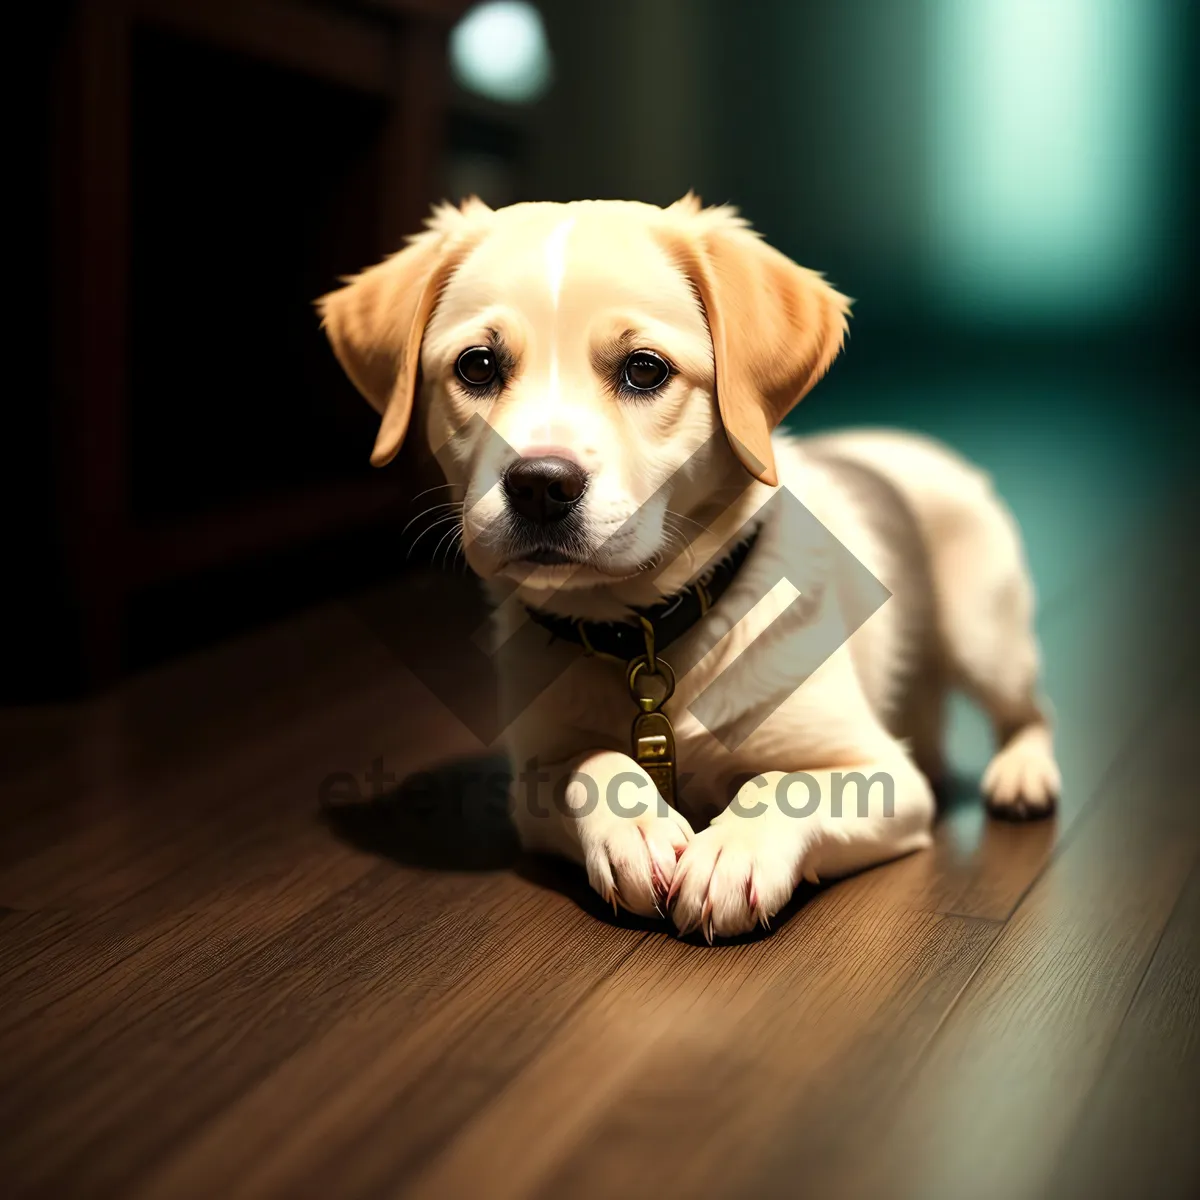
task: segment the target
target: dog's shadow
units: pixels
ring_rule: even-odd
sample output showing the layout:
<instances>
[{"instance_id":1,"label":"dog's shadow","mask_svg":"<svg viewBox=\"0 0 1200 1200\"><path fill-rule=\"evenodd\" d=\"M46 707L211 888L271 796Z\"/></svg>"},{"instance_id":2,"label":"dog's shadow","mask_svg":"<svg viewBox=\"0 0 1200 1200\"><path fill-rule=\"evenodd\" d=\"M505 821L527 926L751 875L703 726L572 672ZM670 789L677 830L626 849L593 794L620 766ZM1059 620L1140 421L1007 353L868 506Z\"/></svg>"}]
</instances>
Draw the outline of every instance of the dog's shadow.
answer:
<instances>
[{"instance_id":1,"label":"dog's shadow","mask_svg":"<svg viewBox=\"0 0 1200 1200\"><path fill-rule=\"evenodd\" d=\"M560 893L593 917L615 927L676 936L670 921L643 918L619 908L615 913L590 886L581 867L556 857L523 851L507 811L507 792L512 773L504 757L481 756L450 760L408 776L396 788L371 796L326 803L320 817L335 836L354 849L419 869L461 872L512 871L535 886ZM772 920L772 931L783 925L818 889L802 884L793 900ZM771 932L761 928L751 933L716 943L720 947L759 941ZM703 942L699 934L680 939L686 942Z\"/></svg>"},{"instance_id":2,"label":"dog's shadow","mask_svg":"<svg viewBox=\"0 0 1200 1200\"><path fill-rule=\"evenodd\" d=\"M552 857L524 852L507 812L507 792L512 773L504 757L480 756L449 760L408 776L396 788L373 796L323 805L322 820L338 839L358 850L410 867L455 872L512 872L540 887L561 893L596 918L618 927L661 931L662 925L623 911L614 914L590 887L580 867Z\"/></svg>"},{"instance_id":3,"label":"dog's shadow","mask_svg":"<svg viewBox=\"0 0 1200 1200\"><path fill-rule=\"evenodd\" d=\"M398 787L364 798L324 804L321 818L337 837L354 848L407 866L444 871L498 871L516 868L522 852L506 811L506 794L511 772L503 757L470 757L441 763L406 777Z\"/></svg>"}]
</instances>

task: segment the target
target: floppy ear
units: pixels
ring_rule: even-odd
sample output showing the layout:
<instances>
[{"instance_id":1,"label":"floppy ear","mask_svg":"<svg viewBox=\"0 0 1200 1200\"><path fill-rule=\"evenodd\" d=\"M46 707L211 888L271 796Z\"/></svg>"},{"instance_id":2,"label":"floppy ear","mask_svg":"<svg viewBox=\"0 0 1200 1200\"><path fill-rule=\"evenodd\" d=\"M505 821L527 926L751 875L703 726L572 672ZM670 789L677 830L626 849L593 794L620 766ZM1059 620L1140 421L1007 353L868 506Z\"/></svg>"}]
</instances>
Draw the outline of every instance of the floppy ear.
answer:
<instances>
[{"instance_id":1,"label":"floppy ear","mask_svg":"<svg viewBox=\"0 0 1200 1200\"><path fill-rule=\"evenodd\" d=\"M668 251L693 284L706 313L714 349L717 401L725 430L735 454L753 476L773 486L778 482L770 438L774 428L826 372L842 346L851 301L825 282L819 273L802 268L761 240L732 207L704 208L691 192L666 211L665 238Z\"/></svg>"},{"instance_id":2,"label":"floppy ear","mask_svg":"<svg viewBox=\"0 0 1200 1200\"><path fill-rule=\"evenodd\" d=\"M372 465L383 466L395 458L406 432L412 412L419 371L421 344L428 319L451 272L483 231L479 218L492 211L474 197L458 208L446 204L435 209L423 232L410 238L406 248L347 281L348 285L319 299L316 303L336 357L353 384L383 417L371 457Z\"/></svg>"}]
</instances>

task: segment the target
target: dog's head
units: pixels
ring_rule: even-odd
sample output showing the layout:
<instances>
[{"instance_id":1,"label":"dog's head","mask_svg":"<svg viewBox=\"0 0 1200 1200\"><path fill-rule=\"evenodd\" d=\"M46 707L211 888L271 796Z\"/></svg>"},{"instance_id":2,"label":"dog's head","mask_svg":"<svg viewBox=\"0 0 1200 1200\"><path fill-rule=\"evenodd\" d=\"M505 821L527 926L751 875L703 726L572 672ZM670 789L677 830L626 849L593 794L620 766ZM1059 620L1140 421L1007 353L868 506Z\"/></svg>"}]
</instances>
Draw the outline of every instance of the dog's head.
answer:
<instances>
[{"instance_id":1,"label":"dog's head","mask_svg":"<svg viewBox=\"0 0 1200 1200\"><path fill-rule=\"evenodd\" d=\"M824 373L842 346L849 302L821 279L763 243L730 208L704 208L691 194L667 209L631 202L530 203L493 211L478 201L440 208L403 250L319 301L333 349L355 385L383 416L371 461L383 466L396 455L417 407L427 437L449 480L463 495L463 546L469 564L485 579L501 574L533 584L575 588L630 578L658 565L681 535L681 524L731 469L776 484L770 432Z\"/></svg>"}]
</instances>

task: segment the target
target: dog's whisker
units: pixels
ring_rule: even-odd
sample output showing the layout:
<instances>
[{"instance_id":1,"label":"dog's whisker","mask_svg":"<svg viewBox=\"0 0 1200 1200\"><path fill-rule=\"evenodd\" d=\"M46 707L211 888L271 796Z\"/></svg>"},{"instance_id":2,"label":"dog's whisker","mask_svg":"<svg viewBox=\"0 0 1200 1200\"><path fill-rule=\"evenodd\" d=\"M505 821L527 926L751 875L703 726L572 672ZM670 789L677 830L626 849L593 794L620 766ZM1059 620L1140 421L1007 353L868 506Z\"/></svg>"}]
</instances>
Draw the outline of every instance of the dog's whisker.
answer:
<instances>
[{"instance_id":1,"label":"dog's whisker","mask_svg":"<svg viewBox=\"0 0 1200 1200\"><path fill-rule=\"evenodd\" d=\"M697 520L675 510L669 508L665 510L665 516L670 518L678 522L687 522L695 526L704 534L710 532L709 527Z\"/></svg>"},{"instance_id":2,"label":"dog's whisker","mask_svg":"<svg viewBox=\"0 0 1200 1200\"><path fill-rule=\"evenodd\" d=\"M445 483L425 489L411 498L411 503L414 503L425 495L437 491L455 487L456 485L452 483Z\"/></svg>"},{"instance_id":3,"label":"dog's whisker","mask_svg":"<svg viewBox=\"0 0 1200 1200\"><path fill-rule=\"evenodd\" d=\"M443 526L448 522L459 523L459 515L455 513L442 518L432 524L420 533L413 541L406 556L406 560L410 559L421 539L427 534Z\"/></svg>"},{"instance_id":4,"label":"dog's whisker","mask_svg":"<svg viewBox=\"0 0 1200 1200\"><path fill-rule=\"evenodd\" d=\"M447 570L452 569L462 552L461 541L462 543L462 532L460 528L447 548L445 562L444 566Z\"/></svg>"},{"instance_id":5,"label":"dog's whisker","mask_svg":"<svg viewBox=\"0 0 1200 1200\"><path fill-rule=\"evenodd\" d=\"M658 562L666 562L669 554L671 562L686 560L686 565L689 571L695 566L695 552L692 544L675 529L668 527L666 539L663 546L658 553Z\"/></svg>"},{"instance_id":6,"label":"dog's whisker","mask_svg":"<svg viewBox=\"0 0 1200 1200\"><path fill-rule=\"evenodd\" d=\"M455 537L461 536L461 526L456 524L450 530L443 534L436 546L431 557L436 561L439 552L448 539L451 539L450 544L453 547Z\"/></svg>"},{"instance_id":7,"label":"dog's whisker","mask_svg":"<svg viewBox=\"0 0 1200 1200\"><path fill-rule=\"evenodd\" d=\"M427 508L418 513L408 521L401 531L401 537L405 534L412 525L422 518L446 509L451 509L460 512L463 506L462 502L447 502L447 503L435 505Z\"/></svg>"}]
</instances>

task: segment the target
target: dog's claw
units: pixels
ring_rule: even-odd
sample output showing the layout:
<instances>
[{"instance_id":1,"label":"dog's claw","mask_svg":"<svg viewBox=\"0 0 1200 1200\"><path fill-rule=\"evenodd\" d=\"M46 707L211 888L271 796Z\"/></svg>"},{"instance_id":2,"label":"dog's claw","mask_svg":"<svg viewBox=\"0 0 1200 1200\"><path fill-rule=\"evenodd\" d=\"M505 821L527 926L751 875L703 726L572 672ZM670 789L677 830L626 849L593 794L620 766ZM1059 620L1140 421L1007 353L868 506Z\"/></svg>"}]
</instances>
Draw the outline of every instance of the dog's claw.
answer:
<instances>
[{"instance_id":1,"label":"dog's claw","mask_svg":"<svg viewBox=\"0 0 1200 1200\"><path fill-rule=\"evenodd\" d=\"M669 890L669 885L655 861L651 859L651 870L652 884L656 899L667 895Z\"/></svg>"},{"instance_id":2,"label":"dog's claw","mask_svg":"<svg viewBox=\"0 0 1200 1200\"><path fill-rule=\"evenodd\" d=\"M683 878L686 873L686 868L676 872L667 894L666 901L666 906L669 912L678 894Z\"/></svg>"}]
</instances>

